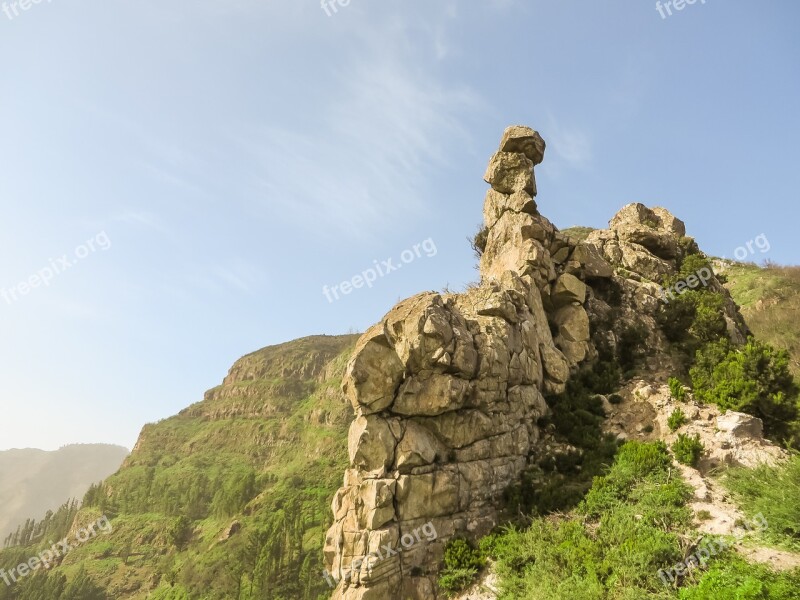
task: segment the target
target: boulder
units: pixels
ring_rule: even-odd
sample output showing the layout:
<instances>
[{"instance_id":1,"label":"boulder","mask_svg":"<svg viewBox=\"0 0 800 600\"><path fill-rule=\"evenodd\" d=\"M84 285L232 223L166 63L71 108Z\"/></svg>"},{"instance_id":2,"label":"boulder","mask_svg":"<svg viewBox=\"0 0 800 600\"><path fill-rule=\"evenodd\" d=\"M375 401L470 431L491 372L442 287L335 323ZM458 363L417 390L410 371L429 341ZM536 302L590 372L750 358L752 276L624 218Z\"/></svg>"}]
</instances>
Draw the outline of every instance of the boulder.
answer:
<instances>
[{"instance_id":1,"label":"boulder","mask_svg":"<svg viewBox=\"0 0 800 600\"><path fill-rule=\"evenodd\" d=\"M376 415L357 417L350 426L348 437L348 447L351 466L366 473L381 475L392 465L394 459L396 440L386 419Z\"/></svg>"},{"instance_id":2,"label":"boulder","mask_svg":"<svg viewBox=\"0 0 800 600\"><path fill-rule=\"evenodd\" d=\"M566 273L559 277L554 286L551 296L551 302L555 308L574 303L583 304L586 299L587 288L585 284L573 275Z\"/></svg>"},{"instance_id":3,"label":"boulder","mask_svg":"<svg viewBox=\"0 0 800 600\"><path fill-rule=\"evenodd\" d=\"M763 422L758 418L751 415L730 411L716 418L717 428L719 431L731 434L735 438L758 440L763 440Z\"/></svg>"},{"instance_id":4,"label":"boulder","mask_svg":"<svg viewBox=\"0 0 800 600\"><path fill-rule=\"evenodd\" d=\"M506 129L501 140L500 148L501 152L518 153L524 154L535 166L543 162L546 146L545 142L539 133L529 127L523 126L511 126Z\"/></svg>"},{"instance_id":5,"label":"boulder","mask_svg":"<svg viewBox=\"0 0 800 600\"><path fill-rule=\"evenodd\" d=\"M494 190L501 193L510 195L519 192L525 192L531 196L536 196L536 189L533 172L533 162L522 154L505 152L498 152L492 157L485 175L484 180L491 185Z\"/></svg>"},{"instance_id":6,"label":"boulder","mask_svg":"<svg viewBox=\"0 0 800 600\"><path fill-rule=\"evenodd\" d=\"M390 345L384 332L383 323L370 328L358 341L352 357L347 366L343 382L343 390L355 409L362 408L367 412L378 412L390 407L397 389L403 377L404 367L395 351Z\"/></svg>"},{"instance_id":7,"label":"boulder","mask_svg":"<svg viewBox=\"0 0 800 600\"><path fill-rule=\"evenodd\" d=\"M642 246L659 258L669 260L676 258L678 251L678 236L673 232L678 226L679 221L674 218L665 225L661 216L654 211L639 203L624 206L610 221L610 227L612 231L616 232L621 240Z\"/></svg>"}]
</instances>

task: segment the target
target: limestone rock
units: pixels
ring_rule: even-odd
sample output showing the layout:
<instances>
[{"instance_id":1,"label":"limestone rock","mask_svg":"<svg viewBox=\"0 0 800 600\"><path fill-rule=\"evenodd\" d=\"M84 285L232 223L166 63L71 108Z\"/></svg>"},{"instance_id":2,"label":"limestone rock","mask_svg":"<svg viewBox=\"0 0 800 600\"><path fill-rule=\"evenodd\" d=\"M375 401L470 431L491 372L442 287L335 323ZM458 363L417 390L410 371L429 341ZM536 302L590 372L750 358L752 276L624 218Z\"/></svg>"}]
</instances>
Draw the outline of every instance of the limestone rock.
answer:
<instances>
[{"instance_id":1,"label":"limestone rock","mask_svg":"<svg viewBox=\"0 0 800 600\"><path fill-rule=\"evenodd\" d=\"M487 193L484 203L484 219L485 225L489 228L494 227L502 215L507 212L522 213L533 215L537 215L537 206L532 196L526 192L522 191L511 194L504 194L491 189Z\"/></svg>"},{"instance_id":2,"label":"limestone rock","mask_svg":"<svg viewBox=\"0 0 800 600\"><path fill-rule=\"evenodd\" d=\"M674 259L678 253L678 242L676 232L681 230L685 233L685 225L662 208L660 214L639 203L633 203L622 208L610 221L610 229L617 233L622 240L643 246L659 258L666 259Z\"/></svg>"},{"instance_id":3,"label":"limestone rock","mask_svg":"<svg viewBox=\"0 0 800 600\"><path fill-rule=\"evenodd\" d=\"M404 367L396 353L390 346L384 332L383 325L379 324L369 329L358 342L352 358L348 364L343 382L343 388L355 409L362 408L367 411L378 412L390 406L403 375Z\"/></svg>"},{"instance_id":4,"label":"limestone rock","mask_svg":"<svg viewBox=\"0 0 800 600\"><path fill-rule=\"evenodd\" d=\"M574 275L577 274L582 274L587 278L611 278L614 272L612 267L609 263L601 254L596 247L588 243L583 242L577 245L570 258L570 263L567 270Z\"/></svg>"},{"instance_id":5,"label":"limestone rock","mask_svg":"<svg viewBox=\"0 0 800 600\"><path fill-rule=\"evenodd\" d=\"M534 166L538 165L543 161L546 145L540 134L529 127L523 126L512 126L505 129L500 146L500 150L504 152L517 153L521 153L531 160Z\"/></svg>"},{"instance_id":6,"label":"limestone rock","mask_svg":"<svg viewBox=\"0 0 800 600\"><path fill-rule=\"evenodd\" d=\"M463 407L469 388L469 382L449 375L433 373L423 373L422 375L409 377L402 385L392 408L393 413L409 416L435 416L451 410L456 410Z\"/></svg>"},{"instance_id":7,"label":"limestone rock","mask_svg":"<svg viewBox=\"0 0 800 600\"><path fill-rule=\"evenodd\" d=\"M446 542L456 536L475 538L488 532L499 523L502 496L531 465L553 450L551 433L538 429L539 418L548 414L547 396L564 392L571 373L603 352L619 352L622 331L636 326L651 332L639 358L642 368L676 373L668 345L655 322L662 305L659 285L665 276L673 276L687 245L685 225L664 209L630 203L611 220L609 229L592 231L583 242L570 239L537 211L534 167L542 162L546 144L530 127L514 126L504 132L499 151L491 158L484 178L491 187L482 206L487 238L480 262L480 282L461 294L422 293L402 301L360 339L346 368L344 391L357 412L349 433L350 466L332 504L334 521L326 537L324 552L327 569L341 580L333 600L428 600L437 597L435 566L441 563ZM760 422L740 415L714 415L705 412L685 428L701 432L708 447L726 445L703 458L717 464L749 464L758 460L777 460L780 454L762 442ZM625 391L623 407L647 404L636 423L622 423L620 406L606 403L619 426L610 432L621 439L648 435L641 422L653 423L656 432L668 431L669 390L656 382L641 382ZM436 535L372 565L368 555L385 546L394 547L425 524L435 525ZM733 339L744 339L746 329L733 301L726 302L725 313ZM727 295L715 278L708 287Z\"/></svg>"},{"instance_id":8,"label":"limestone rock","mask_svg":"<svg viewBox=\"0 0 800 600\"><path fill-rule=\"evenodd\" d=\"M525 192L531 196L536 196L536 188L533 173L533 162L523 154L504 152L498 152L492 157L485 175L484 179L496 191L502 194L513 194L517 192Z\"/></svg>"},{"instance_id":9,"label":"limestone rock","mask_svg":"<svg viewBox=\"0 0 800 600\"><path fill-rule=\"evenodd\" d=\"M584 308L573 304L561 308L557 310L553 317L553 321L558 327L560 335L570 342L588 342L590 338L590 324L588 316Z\"/></svg>"},{"instance_id":10,"label":"limestone rock","mask_svg":"<svg viewBox=\"0 0 800 600\"><path fill-rule=\"evenodd\" d=\"M387 421L382 417L375 415L357 417L351 425L348 437L348 447L351 464L364 472L382 474L390 467L394 460L396 440Z\"/></svg>"},{"instance_id":11,"label":"limestone rock","mask_svg":"<svg viewBox=\"0 0 800 600\"><path fill-rule=\"evenodd\" d=\"M763 440L763 424L761 420L756 417L742 413L728 411L723 415L717 417L716 421L718 430L731 434L734 438L748 438L756 440Z\"/></svg>"},{"instance_id":12,"label":"limestone rock","mask_svg":"<svg viewBox=\"0 0 800 600\"><path fill-rule=\"evenodd\" d=\"M574 303L583 304L586 299L586 294L587 290L586 285L573 275L564 273L556 282L553 290L551 294L551 299L553 306L557 308L565 305Z\"/></svg>"}]
</instances>

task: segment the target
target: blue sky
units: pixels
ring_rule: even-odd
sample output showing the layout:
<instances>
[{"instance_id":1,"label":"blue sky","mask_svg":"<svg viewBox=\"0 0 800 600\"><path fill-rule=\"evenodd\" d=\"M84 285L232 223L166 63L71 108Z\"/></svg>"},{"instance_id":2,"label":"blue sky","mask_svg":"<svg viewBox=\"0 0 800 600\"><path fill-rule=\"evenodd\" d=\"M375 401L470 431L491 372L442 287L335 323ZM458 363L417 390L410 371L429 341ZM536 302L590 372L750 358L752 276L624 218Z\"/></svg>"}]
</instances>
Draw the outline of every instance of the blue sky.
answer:
<instances>
[{"instance_id":1,"label":"blue sky","mask_svg":"<svg viewBox=\"0 0 800 600\"><path fill-rule=\"evenodd\" d=\"M0 447L54 448L72 442L109 442L132 446L142 425L174 414L220 382L235 359L260 347L312 334L362 330L380 318L397 300L424 290L458 289L477 276L466 237L478 227L486 186L481 176L505 126L519 122L537 128L549 144L545 162L537 170L540 210L559 226L603 226L622 205L635 201L665 206L681 217L706 251L725 256L762 233L770 239L770 252L752 259L800 263L796 237L800 180L800 43L796 32L800 7L795 1L699 0L663 20L650 0L612 2L355 0L328 17L317 0L95 2L54 0L30 6L12 19L0 11L0 252L0 289L19 292L10 302L0 298ZM429 239L437 249L337 301L328 302L321 291ZM55 273L64 254L72 266L22 295L17 284L49 268Z\"/></svg>"}]
</instances>

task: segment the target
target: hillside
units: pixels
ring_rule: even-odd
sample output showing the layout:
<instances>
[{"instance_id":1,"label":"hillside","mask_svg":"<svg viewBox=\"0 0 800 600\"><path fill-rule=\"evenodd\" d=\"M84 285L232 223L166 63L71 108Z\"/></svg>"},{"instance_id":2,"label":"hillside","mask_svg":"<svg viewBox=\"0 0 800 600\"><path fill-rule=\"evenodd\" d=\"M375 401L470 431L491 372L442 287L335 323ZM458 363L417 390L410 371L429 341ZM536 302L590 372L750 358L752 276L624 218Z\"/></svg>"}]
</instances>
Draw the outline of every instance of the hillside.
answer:
<instances>
[{"instance_id":1,"label":"hillside","mask_svg":"<svg viewBox=\"0 0 800 600\"><path fill-rule=\"evenodd\" d=\"M49 576L72 575L83 566L93 581L115 599L172 598L237 598L241 587L259 598L316 598L328 588L322 576L321 549L324 531L330 521L330 499L347 464L347 429L353 412L339 391L344 362L356 338L352 336L317 336L263 349L237 360L222 384L206 393L204 400L163 421L145 426L133 451L118 473L90 491L76 522L89 523L106 514L114 531L72 550ZM0 598L23 598L46 585L43 576L36 573L11 588L0 587ZM8 569L30 554L28 548L0 553L0 566ZM57 539L67 532L47 531L45 538Z\"/></svg>"},{"instance_id":2,"label":"hillside","mask_svg":"<svg viewBox=\"0 0 800 600\"><path fill-rule=\"evenodd\" d=\"M48 511L53 511L72 498L82 498L90 485L101 481L116 471L128 454L128 450L119 446L96 444L69 445L52 452L30 449L9 450L0 452L0 539L4 539L29 517L40 518Z\"/></svg>"},{"instance_id":3,"label":"hillside","mask_svg":"<svg viewBox=\"0 0 800 600\"><path fill-rule=\"evenodd\" d=\"M763 267L750 263L740 263L726 261L717 263L717 268L727 279L726 286L737 303L750 328L757 337L775 346L789 351L791 368L796 376L800 377L800 267L788 267L769 264Z\"/></svg>"},{"instance_id":4,"label":"hillside","mask_svg":"<svg viewBox=\"0 0 800 600\"><path fill-rule=\"evenodd\" d=\"M544 160L545 141L529 127L508 127L484 177L489 186L483 208L484 226L476 238L481 281L461 293L423 292L401 301L361 336L316 336L262 349L235 362L222 384L174 417L146 426L120 471L86 493L82 507L66 506L44 521L30 524L21 543L0 553L0 578L17 577L33 555L54 566L0 587L0 600L423 600L458 597L462 600L687 600L739 598L797 600L800 581L800 463L783 445L798 444L800 405L787 354L752 338L744 318L795 305L794 271L733 265L719 278L681 220L664 208L628 203L613 216L607 229L560 231L539 212L534 168ZM797 326L782 312L781 328L760 325L766 339L793 349ZM94 531L64 554L49 555L49 540L77 540L89 527ZM703 550L708 556L687 570L683 564Z\"/></svg>"}]
</instances>

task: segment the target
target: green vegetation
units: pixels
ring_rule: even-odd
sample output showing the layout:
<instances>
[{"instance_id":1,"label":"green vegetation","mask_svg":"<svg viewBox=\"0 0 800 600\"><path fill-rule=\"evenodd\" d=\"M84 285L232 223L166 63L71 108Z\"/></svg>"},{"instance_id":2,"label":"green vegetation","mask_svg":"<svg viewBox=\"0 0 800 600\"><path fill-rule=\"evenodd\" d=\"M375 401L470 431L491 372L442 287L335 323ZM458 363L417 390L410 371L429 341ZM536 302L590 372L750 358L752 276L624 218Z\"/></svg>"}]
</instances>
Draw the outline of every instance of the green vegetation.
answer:
<instances>
[{"instance_id":1,"label":"green vegetation","mask_svg":"<svg viewBox=\"0 0 800 600\"><path fill-rule=\"evenodd\" d=\"M694 537L691 512L687 505L692 495L691 488L677 476L665 444L630 442L622 446L611 469L605 476L596 478L584 501L571 514L536 518L526 531L512 527L499 534L486 537L480 545L483 554L493 559L500 578L500 600L638 600L644 598L680 600L726 600L730 599L781 600L797 599L800 571L777 573L762 565L750 565L730 552L714 555L706 567L700 567L689 577L677 578L674 584L666 585L658 573L684 561L691 551ZM796 512L800 503L790 501ZM800 523L795 514L793 524Z\"/></svg>"},{"instance_id":2,"label":"green vegetation","mask_svg":"<svg viewBox=\"0 0 800 600\"><path fill-rule=\"evenodd\" d=\"M785 573L776 573L764 565L750 564L740 558L728 557L726 561L715 562L696 586L682 590L678 599L683 600L797 600L800 587L800 571Z\"/></svg>"},{"instance_id":3,"label":"green vegetation","mask_svg":"<svg viewBox=\"0 0 800 600\"><path fill-rule=\"evenodd\" d=\"M800 551L800 455L795 455L784 465L771 467L763 465L755 469L738 468L727 471L723 481L732 494L737 503L749 516L762 515L768 525L763 534L767 539L796 551Z\"/></svg>"},{"instance_id":4,"label":"green vegetation","mask_svg":"<svg viewBox=\"0 0 800 600\"><path fill-rule=\"evenodd\" d=\"M696 466L703 451L704 447L700 441L699 434L692 437L685 434L679 434L677 439L671 447L677 461L681 463L692 467Z\"/></svg>"},{"instance_id":5,"label":"green vegetation","mask_svg":"<svg viewBox=\"0 0 800 600\"><path fill-rule=\"evenodd\" d=\"M670 298L662 308L658 318L658 323L668 340L684 353L689 363L697 349L708 343L727 337L727 327L723 311L725 303L724 296L702 285L702 281L693 287ZM685 256L682 260L677 274L665 278L662 284L665 289L671 289L680 282L686 283L698 279L697 274L705 270L709 273L713 272L707 257L698 251Z\"/></svg>"},{"instance_id":6,"label":"green vegetation","mask_svg":"<svg viewBox=\"0 0 800 600\"><path fill-rule=\"evenodd\" d=\"M134 453L117 474L87 492L82 508L68 507L41 522L21 528L0 554L0 568L12 568L66 534L73 519L89 522L104 514L110 518L114 530L75 548L51 572L32 575L11 588L0 583L0 600L40 600L39 591L48 590L41 600L65 600L71 586L81 585L80 600L95 600L88 581L104 593L96 598L145 598L153 587L151 598L175 600L321 600L331 592L321 575L323 568L322 544L332 518L329 504L347 465L347 432L353 411L340 392L341 374L357 336L318 336L264 349L238 360L224 384L208 392L204 400L174 417L145 427Z\"/></svg>"},{"instance_id":7,"label":"green vegetation","mask_svg":"<svg viewBox=\"0 0 800 600\"><path fill-rule=\"evenodd\" d=\"M721 409L749 413L764 420L765 430L770 435L788 437L798 414L798 389L789 370L789 357L785 351L778 351L768 345L751 338L744 347L734 347L726 339L708 345L698 352L695 366L690 370L695 396L700 401L718 405Z\"/></svg>"},{"instance_id":8,"label":"green vegetation","mask_svg":"<svg viewBox=\"0 0 800 600\"><path fill-rule=\"evenodd\" d=\"M501 581L501 598L507 600L524 598L532 600L557 598L567 600L670 597L657 575L658 568L680 561L683 555L679 534L689 526L691 517L684 504L691 494L689 489L670 469L671 460L664 445L630 442L623 446L607 476L597 478L585 500L571 516L559 518L538 518L526 532L512 528L496 538L490 546L490 555L496 562Z\"/></svg>"},{"instance_id":9,"label":"green vegetation","mask_svg":"<svg viewBox=\"0 0 800 600\"><path fill-rule=\"evenodd\" d=\"M686 398L686 389L681 381L675 377L671 377L668 382L669 387L671 395L673 399L680 402L684 402Z\"/></svg>"},{"instance_id":10,"label":"green vegetation","mask_svg":"<svg viewBox=\"0 0 800 600\"><path fill-rule=\"evenodd\" d=\"M569 238L572 242L576 244L585 240L595 229L590 227L580 226L574 226L560 231L561 233Z\"/></svg>"},{"instance_id":11,"label":"green vegetation","mask_svg":"<svg viewBox=\"0 0 800 600\"><path fill-rule=\"evenodd\" d=\"M758 339L768 343L776 348L788 351L791 357L790 366L792 373L797 377L800 373L800 329L797 325L797 316L800 312L800 267L783 267L768 263L763 268L752 264L732 263L725 271L728 281L726 286L737 303L749 327Z\"/></svg>"},{"instance_id":12,"label":"green vegetation","mask_svg":"<svg viewBox=\"0 0 800 600\"><path fill-rule=\"evenodd\" d=\"M618 381L619 375L613 363L598 363L593 368L583 370L570 380L564 393L546 398L551 410L551 415L540 420L539 425L543 428L553 428L558 439L577 448L576 452L547 457L541 460L537 466L524 474L519 484L506 490L505 501L510 518L526 518L532 514L544 514L573 507L581 500L591 485L593 477L601 473L612 460L617 448L616 440L602 431L602 423L605 417L602 399L596 394L607 393Z\"/></svg>"},{"instance_id":13,"label":"green vegetation","mask_svg":"<svg viewBox=\"0 0 800 600\"><path fill-rule=\"evenodd\" d=\"M485 560L480 552L471 545L467 540L460 538L454 538L446 544L444 555L444 567L441 571L438 583L440 589L448 594L457 592L464 589L473 582L476 575L485 564Z\"/></svg>"},{"instance_id":14,"label":"green vegetation","mask_svg":"<svg viewBox=\"0 0 800 600\"><path fill-rule=\"evenodd\" d=\"M672 432L676 431L686 423L688 422L688 419L684 412L679 408L676 408L671 414L668 419L668 426Z\"/></svg>"}]
</instances>

